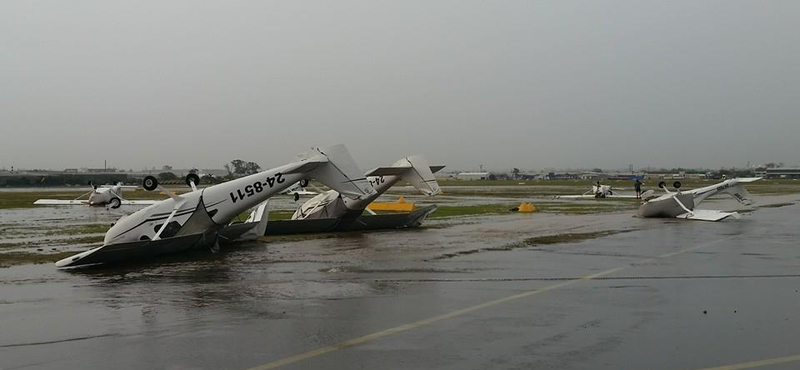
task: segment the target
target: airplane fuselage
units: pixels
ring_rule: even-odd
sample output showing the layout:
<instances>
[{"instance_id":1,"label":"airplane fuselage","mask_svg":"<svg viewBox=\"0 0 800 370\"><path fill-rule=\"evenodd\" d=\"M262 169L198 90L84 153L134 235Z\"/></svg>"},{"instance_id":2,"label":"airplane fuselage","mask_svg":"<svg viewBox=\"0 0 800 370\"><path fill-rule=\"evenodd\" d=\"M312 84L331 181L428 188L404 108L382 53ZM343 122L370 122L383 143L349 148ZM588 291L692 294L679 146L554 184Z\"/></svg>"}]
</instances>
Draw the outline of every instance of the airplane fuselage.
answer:
<instances>
[{"instance_id":1,"label":"airplane fuselage","mask_svg":"<svg viewBox=\"0 0 800 370\"><path fill-rule=\"evenodd\" d=\"M639 216L647 218L655 217L658 218L672 218L687 212L684 208L679 205L673 198L677 198L685 206L690 210L693 210L695 206L693 193L680 193L666 194L657 198L647 201L641 205L638 211Z\"/></svg>"},{"instance_id":2,"label":"airplane fuselage","mask_svg":"<svg viewBox=\"0 0 800 370\"><path fill-rule=\"evenodd\" d=\"M105 188L98 188L93 190L89 196L88 201L89 206L104 206L115 198L119 199L119 194L121 194L121 186L116 186Z\"/></svg>"},{"instance_id":3,"label":"airplane fuselage","mask_svg":"<svg viewBox=\"0 0 800 370\"><path fill-rule=\"evenodd\" d=\"M208 215L215 225L221 227L228 224L233 218L276 194L300 180L304 174L285 174L286 171L296 168L299 164L289 164L262 172L184 194L177 198L170 198L145 208L129 216L121 218L105 235L104 245L145 240L152 240L160 228L169 218L175 207L180 205L164 231L160 236L162 238L172 236L172 230L179 230L193 214L201 207Z\"/></svg>"}]
</instances>

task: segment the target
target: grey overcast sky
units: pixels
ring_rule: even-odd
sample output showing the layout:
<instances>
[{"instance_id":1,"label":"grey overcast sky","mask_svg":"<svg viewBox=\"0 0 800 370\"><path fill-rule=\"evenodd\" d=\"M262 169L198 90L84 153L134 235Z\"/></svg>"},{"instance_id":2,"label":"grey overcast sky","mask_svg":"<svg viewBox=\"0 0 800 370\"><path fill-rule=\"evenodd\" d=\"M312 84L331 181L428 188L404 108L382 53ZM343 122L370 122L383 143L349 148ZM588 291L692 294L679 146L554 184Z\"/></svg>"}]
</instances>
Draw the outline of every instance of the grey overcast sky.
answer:
<instances>
[{"instance_id":1,"label":"grey overcast sky","mask_svg":"<svg viewBox=\"0 0 800 370\"><path fill-rule=\"evenodd\" d=\"M308 148L345 142L362 168L389 164L406 154L425 153L431 163L447 164L451 169L491 169L592 168L700 166L715 168L769 162L800 163L800 1L696 1L532 1L406 0L384 1L5 1L0 2L0 167L50 168L111 166L136 169L155 166L218 168L235 157L258 162L264 167L282 164Z\"/></svg>"}]
</instances>

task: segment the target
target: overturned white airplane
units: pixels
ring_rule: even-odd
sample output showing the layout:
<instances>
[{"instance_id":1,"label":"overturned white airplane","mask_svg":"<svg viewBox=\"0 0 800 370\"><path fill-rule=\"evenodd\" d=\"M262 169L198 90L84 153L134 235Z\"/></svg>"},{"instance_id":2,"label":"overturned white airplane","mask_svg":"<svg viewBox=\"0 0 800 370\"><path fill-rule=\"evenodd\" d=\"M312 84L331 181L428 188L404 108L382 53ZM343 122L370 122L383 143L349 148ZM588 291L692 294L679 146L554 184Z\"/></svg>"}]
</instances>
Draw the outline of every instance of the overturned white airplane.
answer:
<instances>
[{"instance_id":1,"label":"overturned white airplane","mask_svg":"<svg viewBox=\"0 0 800 370\"><path fill-rule=\"evenodd\" d=\"M105 206L116 209L123 205L153 205L161 200L127 200L122 195L122 189L136 189L138 186L126 186L121 183L114 185L103 185L99 187L90 182L88 183L93 188L88 192L72 200L52 199L39 199L34 202L35 205L78 205L101 206ZM88 199L80 199L87 195Z\"/></svg>"},{"instance_id":2,"label":"overturned white airplane","mask_svg":"<svg viewBox=\"0 0 800 370\"><path fill-rule=\"evenodd\" d=\"M708 197L720 194L729 195L739 202L746 205L752 204L748 191L741 183L747 183L759 180L762 178L739 178L724 181L720 183L684 192L680 192L681 183L677 181L672 186L678 191L670 193L664 182L659 183L659 187L665 190L666 194L657 197L651 190L643 194L644 203L640 207L638 212L641 217L651 217L678 218L694 220L717 221L730 217L739 218L739 214L735 212L695 209L699 204Z\"/></svg>"},{"instance_id":3,"label":"overturned white airplane","mask_svg":"<svg viewBox=\"0 0 800 370\"><path fill-rule=\"evenodd\" d=\"M280 193L280 194L285 195L289 195L293 196L295 201L299 200L301 196L306 195L316 195L319 193L315 192L306 190L306 186L308 185L308 180L301 180Z\"/></svg>"},{"instance_id":4,"label":"overturned white airplane","mask_svg":"<svg viewBox=\"0 0 800 370\"><path fill-rule=\"evenodd\" d=\"M373 215L363 215L364 210L373 213L365 207L401 180L407 181L424 194L431 196L438 194L440 190L433 174L445 166L430 166L421 154L401 159L389 167L376 168L367 173L369 183L374 187L375 193L369 197L358 199L343 197L336 191L325 192L309 200L299 207L291 219L270 221L264 228L266 235L287 235L292 234L343 231L358 231L405 228L420 226L427 216L438 208L434 205L425 206L407 213L400 213ZM225 231L226 235L243 226L231 225ZM251 220L258 220L258 209L249 215ZM251 239L256 234L249 232L246 237Z\"/></svg>"},{"instance_id":5,"label":"overturned white airplane","mask_svg":"<svg viewBox=\"0 0 800 370\"><path fill-rule=\"evenodd\" d=\"M637 199L636 195L632 194L614 194L615 190L612 189L611 185L602 185L598 183L593 185L591 189L582 194L578 195L558 195L554 198L565 199L571 199L594 198L610 198L633 199Z\"/></svg>"},{"instance_id":6,"label":"overturned white airplane","mask_svg":"<svg viewBox=\"0 0 800 370\"><path fill-rule=\"evenodd\" d=\"M441 191L433 174L445 166L430 167L422 155L413 155L399 160L389 167L379 167L370 171L365 175L375 191L371 196L359 199L354 199L343 197L335 190L325 192L311 199L299 207L293 215L291 220L303 220L323 218L340 218L350 216L360 216L367 207L371 203L397 183L402 180L408 181L414 187L427 196L434 196Z\"/></svg>"},{"instance_id":7,"label":"overturned white airplane","mask_svg":"<svg viewBox=\"0 0 800 370\"><path fill-rule=\"evenodd\" d=\"M154 176L145 178L143 188L151 191L159 188L171 197L118 220L105 235L103 246L55 262L57 267L70 267L82 265L124 261L206 247L216 251L219 231L226 227L237 215L277 194L300 180L314 178L347 197L363 199L371 196L375 192L361 173L346 148L342 145L319 149L314 149L300 157L294 162L275 168L202 189L195 189L198 178L193 174L187 175L187 181L193 188L192 192L180 195L176 195L159 185Z\"/></svg>"}]
</instances>

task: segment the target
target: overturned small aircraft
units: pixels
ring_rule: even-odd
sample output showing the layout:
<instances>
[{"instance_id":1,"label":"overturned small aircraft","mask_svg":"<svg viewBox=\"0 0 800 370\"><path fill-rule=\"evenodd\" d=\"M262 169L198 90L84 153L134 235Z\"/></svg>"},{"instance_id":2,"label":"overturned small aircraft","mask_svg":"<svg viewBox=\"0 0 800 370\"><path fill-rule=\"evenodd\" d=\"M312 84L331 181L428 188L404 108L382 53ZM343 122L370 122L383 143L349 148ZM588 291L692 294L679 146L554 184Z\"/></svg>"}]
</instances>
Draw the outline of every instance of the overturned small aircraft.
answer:
<instances>
[{"instance_id":1,"label":"overturned small aircraft","mask_svg":"<svg viewBox=\"0 0 800 370\"><path fill-rule=\"evenodd\" d=\"M445 166L430 166L422 155L412 155L399 160L389 167L378 167L366 173L367 179L376 192L367 197L357 199L343 196L335 190L324 192L309 200L297 209L290 220L270 221L266 227L266 235L277 235L337 231L349 231L412 227L420 225L429 214L436 210L435 204L408 213L379 215L362 215L365 210L371 213L367 208L368 205L400 181L406 181L426 196L433 196L439 193L440 189L433 174Z\"/></svg>"},{"instance_id":2,"label":"overturned small aircraft","mask_svg":"<svg viewBox=\"0 0 800 370\"><path fill-rule=\"evenodd\" d=\"M637 195L629 194L614 194L615 190L613 190L611 185L602 185L598 182L597 184L593 185L591 189L582 194L578 195L558 195L554 198L563 199L571 199L594 198L612 198L635 199Z\"/></svg>"},{"instance_id":3,"label":"overturned small aircraft","mask_svg":"<svg viewBox=\"0 0 800 370\"><path fill-rule=\"evenodd\" d=\"M200 248L209 248L213 251L218 250L218 234L239 214L255 206L301 180L313 178L336 190L345 197L359 199L370 197L375 192L361 173L346 148L342 144L326 148L314 149L300 156L294 162L258 173L201 189L195 187L198 181L197 175L191 174L186 179L193 191L179 196L159 185L154 177L149 176L144 179L143 187L150 191L159 189L171 197L119 219L105 235L104 245L55 262L57 267L66 267L133 260ZM255 222L248 224L253 227L262 223Z\"/></svg>"},{"instance_id":4,"label":"overturned small aircraft","mask_svg":"<svg viewBox=\"0 0 800 370\"><path fill-rule=\"evenodd\" d=\"M695 209L699 204L707 198L719 194L725 194L731 196L740 203L747 205L753 204L748 192L742 184L756 181L762 178L740 178L727 180L721 183L683 192L680 191L681 183L677 181L673 184L676 192L670 192L663 181L659 183L659 187L665 190L666 194L657 197L651 189L642 195L644 202L640 207L638 212L641 217L679 218L684 219L710 221L718 221L729 217L740 218L739 214L735 212Z\"/></svg>"},{"instance_id":5,"label":"overturned small aircraft","mask_svg":"<svg viewBox=\"0 0 800 370\"><path fill-rule=\"evenodd\" d=\"M88 192L72 200L54 199L39 199L34 202L35 205L77 205L104 206L115 209L123 205L151 205L160 201L158 200L127 200L122 195L122 189L135 189L139 186L126 186L121 183L114 185L103 185L99 187L91 182L88 182L92 189ZM88 195L87 200L82 198Z\"/></svg>"}]
</instances>

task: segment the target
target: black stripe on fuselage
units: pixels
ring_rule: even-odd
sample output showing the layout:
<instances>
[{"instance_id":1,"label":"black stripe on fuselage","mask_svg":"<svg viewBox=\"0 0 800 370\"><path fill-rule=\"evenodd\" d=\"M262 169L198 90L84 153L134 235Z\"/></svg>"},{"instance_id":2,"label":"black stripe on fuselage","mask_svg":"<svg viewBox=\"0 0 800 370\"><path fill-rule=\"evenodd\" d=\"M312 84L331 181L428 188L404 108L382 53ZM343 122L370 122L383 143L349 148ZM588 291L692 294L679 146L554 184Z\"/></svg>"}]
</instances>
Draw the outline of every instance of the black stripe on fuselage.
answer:
<instances>
[{"instance_id":1,"label":"black stripe on fuselage","mask_svg":"<svg viewBox=\"0 0 800 370\"><path fill-rule=\"evenodd\" d=\"M124 235L129 232L148 222L162 220L169 218L169 214L166 215L168 216L162 217L149 218L143 221L131 228L117 235L117 237ZM183 213L176 213L174 217L177 217L192 213L196 210L196 208L191 210L182 212Z\"/></svg>"}]
</instances>

